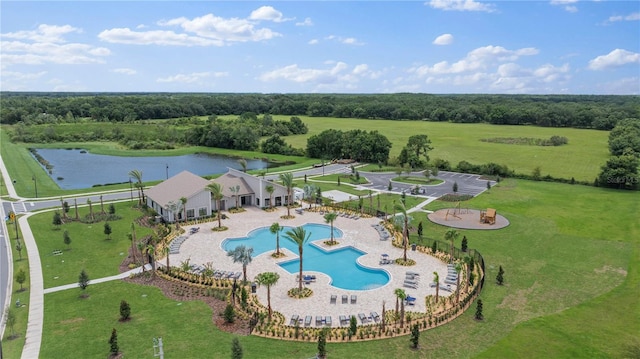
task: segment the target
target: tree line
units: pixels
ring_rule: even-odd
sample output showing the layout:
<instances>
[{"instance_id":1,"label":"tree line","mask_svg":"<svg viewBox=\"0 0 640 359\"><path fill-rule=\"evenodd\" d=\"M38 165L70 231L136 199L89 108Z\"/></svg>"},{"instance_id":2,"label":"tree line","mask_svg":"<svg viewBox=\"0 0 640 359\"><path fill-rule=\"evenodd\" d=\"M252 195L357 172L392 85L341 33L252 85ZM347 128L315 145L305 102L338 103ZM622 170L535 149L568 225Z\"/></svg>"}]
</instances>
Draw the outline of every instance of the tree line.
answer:
<instances>
[{"instance_id":1,"label":"tree line","mask_svg":"<svg viewBox=\"0 0 640 359\"><path fill-rule=\"evenodd\" d=\"M71 122L87 119L111 122L127 122L150 119L168 119L184 117L219 115L240 115L244 113L255 113L276 115L399 120L445 121L460 123L484 123L514 125L532 125L548 127L568 127L610 130L621 120L627 118L640 118L640 96L550 95L442 95L402 93L396 94L258 94L122 93L33 93L3 92L0 97L0 124L15 124L21 122L28 124Z\"/></svg>"},{"instance_id":2,"label":"tree line","mask_svg":"<svg viewBox=\"0 0 640 359\"><path fill-rule=\"evenodd\" d=\"M609 148L611 156L601 168L601 172L594 184L604 187L623 189L636 189L640 188L640 176L637 171L640 165L640 119L630 119L620 120L610 133L609 138Z\"/></svg>"}]
</instances>

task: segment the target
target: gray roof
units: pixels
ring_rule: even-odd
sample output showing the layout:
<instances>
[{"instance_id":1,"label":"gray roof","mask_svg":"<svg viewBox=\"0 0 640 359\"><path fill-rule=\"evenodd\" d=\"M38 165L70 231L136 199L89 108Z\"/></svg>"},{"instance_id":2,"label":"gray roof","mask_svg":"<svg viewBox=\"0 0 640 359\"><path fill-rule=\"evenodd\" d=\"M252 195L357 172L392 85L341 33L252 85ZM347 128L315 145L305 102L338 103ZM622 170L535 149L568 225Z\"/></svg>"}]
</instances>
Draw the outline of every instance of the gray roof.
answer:
<instances>
[{"instance_id":1,"label":"gray roof","mask_svg":"<svg viewBox=\"0 0 640 359\"><path fill-rule=\"evenodd\" d=\"M235 195L230 189L231 187L240 186L239 192L236 194L241 195L247 195L255 193L251 188L246 182L243 178L236 176L230 173L227 173L211 181L220 184L224 196L229 198Z\"/></svg>"},{"instance_id":2,"label":"gray roof","mask_svg":"<svg viewBox=\"0 0 640 359\"><path fill-rule=\"evenodd\" d=\"M205 190L205 188L210 182L210 181L192 173L187 171L183 171L163 182L147 190L145 194L161 206L164 207L171 201L176 201L183 197L188 199Z\"/></svg>"}]
</instances>

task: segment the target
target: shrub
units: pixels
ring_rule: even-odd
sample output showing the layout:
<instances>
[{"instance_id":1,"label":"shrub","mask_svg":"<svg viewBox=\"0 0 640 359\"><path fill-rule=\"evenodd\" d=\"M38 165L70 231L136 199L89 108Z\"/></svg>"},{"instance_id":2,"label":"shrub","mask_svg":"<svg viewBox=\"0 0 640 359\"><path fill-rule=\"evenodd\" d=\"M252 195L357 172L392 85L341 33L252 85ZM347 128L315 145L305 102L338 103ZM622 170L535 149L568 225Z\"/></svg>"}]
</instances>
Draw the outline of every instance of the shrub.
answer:
<instances>
[{"instance_id":1,"label":"shrub","mask_svg":"<svg viewBox=\"0 0 640 359\"><path fill-rule=\"evenodd\" d=\"M228 304L225 309L223 315L224 319L226 323L233 323L235 319L235 312L234 307L230 304Z\"/></svg>"},{"instance_id":2,"label":"shrub","mask_svg":"<svg viewBox=\"0 0 640 359\"><path fill-rule=\"evenodd\" d=\"M129 303L124 300L122 300L120 304L120 319L121 321L125 321L129 319L130 317L131 309Z\"/></svg>"}]
</instances>

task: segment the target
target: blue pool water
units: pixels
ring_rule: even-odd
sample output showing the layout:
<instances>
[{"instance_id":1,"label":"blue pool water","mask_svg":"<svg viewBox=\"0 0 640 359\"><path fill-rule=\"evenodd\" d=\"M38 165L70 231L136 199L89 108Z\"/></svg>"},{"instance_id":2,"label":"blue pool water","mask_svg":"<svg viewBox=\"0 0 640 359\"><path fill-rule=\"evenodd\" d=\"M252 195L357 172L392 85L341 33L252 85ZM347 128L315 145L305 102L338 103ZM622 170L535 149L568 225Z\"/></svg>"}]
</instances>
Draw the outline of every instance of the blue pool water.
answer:
<instances>
[{"instance_id":1,"label":"blue pool water","mask_svg":"<svg viewBox=\"0 0 640 359\"><path fill-rule=\"evenodd\" d=\"M339 249L327 251L310 243L317 240L330 238L331 227L323 224L304 224L304 229L312 235L303 249L303 272L312 271L326 273L331 279L331 285L338 288L349 290L364 290L378 288L388 283L390 278L385 270L367 268L358 264L356 259L366 253L352 247L344 247ZM275 251L276 236L270 232L269 227L263 227L250 232L248 237L227 239L222 243L222 248L226 251L231 250L240 245L244 245L248 247L253 247L255 256L267 252ZM293 227L285 227L280 236L280 247L289 249L294 253L298 254L298 247L290 240L284 234ZM297 274L299 270L299 258L278 264L284 269L293 274ZM334 238L342 237L342 231L334 227Z\"/></svg>"}]
</instances>

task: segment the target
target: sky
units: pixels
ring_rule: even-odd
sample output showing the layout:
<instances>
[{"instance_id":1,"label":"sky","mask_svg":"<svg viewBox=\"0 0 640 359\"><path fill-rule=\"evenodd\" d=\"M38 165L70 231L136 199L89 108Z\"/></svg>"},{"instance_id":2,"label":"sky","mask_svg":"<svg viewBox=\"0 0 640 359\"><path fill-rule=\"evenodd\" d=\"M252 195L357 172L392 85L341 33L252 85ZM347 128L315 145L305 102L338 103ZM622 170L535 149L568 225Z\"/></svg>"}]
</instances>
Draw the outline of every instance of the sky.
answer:
<instances>
[{"instance_id":1,"label":"sky","mask_svg":"<svg viewBox=\"0 0 640 359\"><path fill-rule=\"evenodd\" d=\"M421 1L110 1L4 1L0 2L0 91L145 92L344 93L383 93L592 94L640 94L640 1L592 1L570 0L522 1L431 0Z\"/></svg>"}]
</instances>

